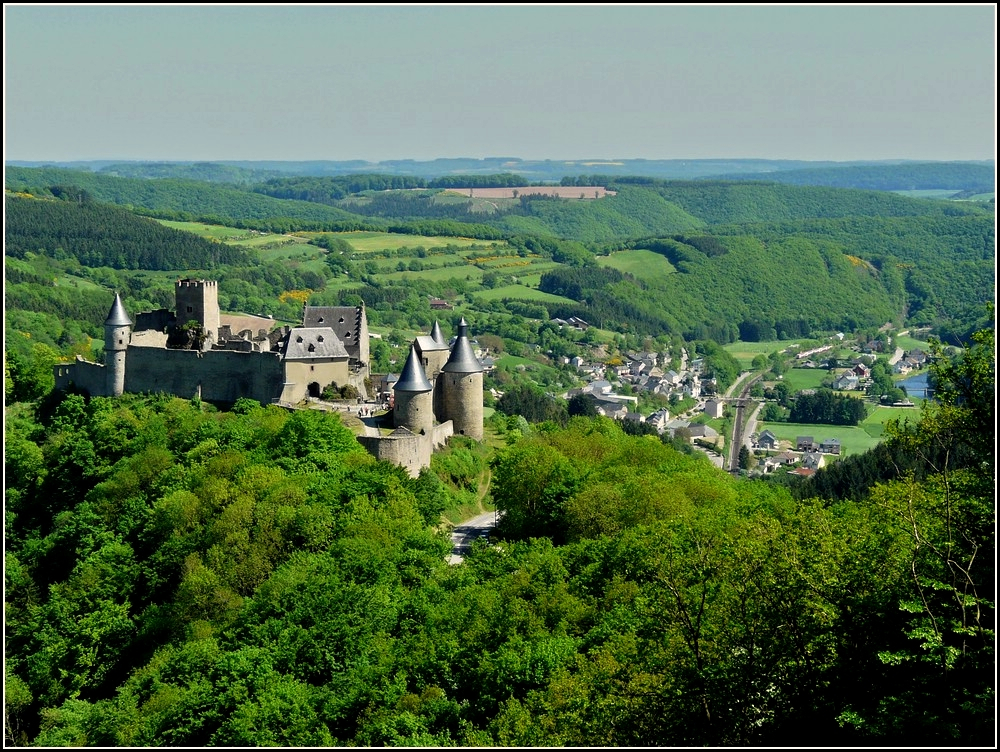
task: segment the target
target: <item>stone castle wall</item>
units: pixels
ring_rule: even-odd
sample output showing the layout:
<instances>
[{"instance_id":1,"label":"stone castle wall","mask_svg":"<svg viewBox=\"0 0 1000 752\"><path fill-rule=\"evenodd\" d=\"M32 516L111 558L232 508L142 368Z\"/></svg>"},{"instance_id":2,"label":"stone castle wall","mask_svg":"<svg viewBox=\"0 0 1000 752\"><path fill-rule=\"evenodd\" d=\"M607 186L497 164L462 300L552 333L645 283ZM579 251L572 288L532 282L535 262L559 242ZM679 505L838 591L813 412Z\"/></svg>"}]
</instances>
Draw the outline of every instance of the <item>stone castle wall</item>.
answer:
<instances>
[{"instance_id":1,"label":"stone castle wall","mask_svg":"<svg viewBox=\"0 0 1000 752\"><path fill-rule=\"evenodd\" d=\"M56 365L53 370L55 379L55 388L64 390L68 389L71 385L93 396L108 396L107 391L107 368L103 365L84 360L81 356L77 356L74 363Z\"/></svg>"},{"instance_id":2,"label":"stone castle wall","mask_svg":"<svg viewBox=\"0 0 1000 752\"><path fill-rule=\"evenodd\" d=\"M125 391L133 393L152 392L164 392L186 398L198 396L207 401L231 403L242 397L252 398L266 405L281 396L284 386L284 367L278 354L228 351L173 350L141 347L130 347L126 359Z\"/></svg>"},{"instance_id":3,"label":"stone castle wall","mask_svg":"<svg viewBox=\"0 0 1000 752\"><path fill-rule=\"evenodd\" d=\"M386 461L402 467L407 470L411 477L417 477L422 467L429 467L431 455L433 448L433 441L431 435L417 435L405 430L399 430L388 436L377 437L369 436L362 436L356 437L364 448L377 459Z\"/></svg>"},{"instance_id":4,"label":"stone castle wall","mask_svg":"<svg viewBox=\"0 0 1000 752\"><path fill-rule=\"evenodd\" d=\"M438 447L443 446L454 433L454 427L453 422L449 420L434 427L432 433L433 443L434 447Z\"/></svg>"}]
</instances>

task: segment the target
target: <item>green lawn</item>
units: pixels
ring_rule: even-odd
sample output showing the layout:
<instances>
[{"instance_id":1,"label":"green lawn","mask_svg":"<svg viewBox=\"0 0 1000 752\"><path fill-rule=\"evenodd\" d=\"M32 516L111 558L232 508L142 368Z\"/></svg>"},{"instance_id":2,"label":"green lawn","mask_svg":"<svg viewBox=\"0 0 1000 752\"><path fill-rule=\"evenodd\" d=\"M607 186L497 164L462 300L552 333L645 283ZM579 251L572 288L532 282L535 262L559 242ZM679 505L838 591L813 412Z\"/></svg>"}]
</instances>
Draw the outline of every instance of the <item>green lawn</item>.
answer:
<instances>
[{"instance_id":1,"label":"green lawn","mask_svg":"<svg viewBox=\"0 0 1000 752\"><path fill-rule=\"evenodd\" d=\"M624 273L630 274L638 279L645 280L659 279L668 274L676 273L676 269L663 255L647 250L619 251L608 256L597 256L596 261L603 266L614 268Z\"/></svg>"},{"instance_id":2,"label":"green lawn","mask_svg":"<svg viewBox=\"0 0 1000 752\"><path fill-rule=\"evenodd\" d=\"M912 349L919 349L929 353L929 344L925 341L919 340L908 335L897 336L893 337L894 345L908 351Z\"/></svg>"}]
</instances>

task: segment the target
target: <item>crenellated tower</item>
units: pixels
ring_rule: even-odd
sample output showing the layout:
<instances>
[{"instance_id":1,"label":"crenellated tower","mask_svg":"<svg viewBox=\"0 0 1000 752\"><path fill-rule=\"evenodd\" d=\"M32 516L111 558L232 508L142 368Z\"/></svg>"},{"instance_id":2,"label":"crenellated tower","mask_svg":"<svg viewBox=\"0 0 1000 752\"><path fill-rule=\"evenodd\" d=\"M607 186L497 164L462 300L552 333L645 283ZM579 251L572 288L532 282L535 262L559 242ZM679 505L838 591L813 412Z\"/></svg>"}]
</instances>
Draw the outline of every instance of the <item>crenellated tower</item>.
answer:
<instances>
[{"instance_id":1,"label":"crenellated tower","mask_svg":"<svg viewBox=\"0 0 1000 752\"><path fill-rule=\"evenodd\" d=\"M105 349L106 391L108 396L120 396L124 390L126 359L126 352L131 340L131 328L133 324L126 313L119 294L116 292L114 301L104 324L105 330Z\"/></svg>"},{"instance_id":2,"label":"crenellated tower","mask_svg":"<svg viewBox=\"0 0 1000 752\"><path fill-rule=\"evenodd\" d=\"M213 343L218 341L221 322L218 298L218 282L213 280L179 279L175 284L176 316L177 326L182 327L192 320L197 321Z\"/></svg>"}]
</instances>

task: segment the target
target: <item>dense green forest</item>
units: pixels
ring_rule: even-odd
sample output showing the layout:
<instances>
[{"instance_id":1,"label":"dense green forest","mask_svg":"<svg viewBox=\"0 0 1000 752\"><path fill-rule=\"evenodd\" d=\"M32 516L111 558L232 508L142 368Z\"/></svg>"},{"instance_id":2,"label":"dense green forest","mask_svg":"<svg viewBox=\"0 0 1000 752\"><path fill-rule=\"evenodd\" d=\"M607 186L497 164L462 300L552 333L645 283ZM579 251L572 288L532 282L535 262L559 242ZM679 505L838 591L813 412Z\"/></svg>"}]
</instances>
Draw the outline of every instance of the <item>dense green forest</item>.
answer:
<instances>
[{"instance_id":1,"label":"dense green forest","mask_svg":"<svg viewBox=\"0 0 1000 752\"><path fill-rule=\"evenodd\" d=\"M153 220L112 205L95 203L85 192L75 196L63 196L61 200L48 200L10 195L5 198L5 255L23 260L28 253L44 253L57 260L72 258L84 266L151 270L215 269L221 265L250 265L254 260L245 250L221 243L213 243L192 234L172 230Z\"/></svg>"},{"instance_id":2,"label":"dense green forest","mask_svg":"<svg viewBox=\"0 0 1000 752\"><path fill-rule=\"evenodd\" d=\"M879 479L849 500L799 496L780 484L730 478L701 457L680 453L654 436L627 436L612 420L576 417L564 425L520 423L490 460L491 497L504 515L490 543L477 542L459 567L445 563L450 541L432 526L455 491L451 481L479 473L471 449L416 479L367 455L335 415L240 403L224 414L196 402L154 395L88 399L65 393L8 408L5 430L6 744L45 746L455 746L802 746L802 729L834 746L988 746L994 738L995 462L993 333L986 330L959 359L934 365L941 403L927 403L918 422L891 426L889 444L921 469L919 477L882 462Z\"/></svg>"}]
</instances>

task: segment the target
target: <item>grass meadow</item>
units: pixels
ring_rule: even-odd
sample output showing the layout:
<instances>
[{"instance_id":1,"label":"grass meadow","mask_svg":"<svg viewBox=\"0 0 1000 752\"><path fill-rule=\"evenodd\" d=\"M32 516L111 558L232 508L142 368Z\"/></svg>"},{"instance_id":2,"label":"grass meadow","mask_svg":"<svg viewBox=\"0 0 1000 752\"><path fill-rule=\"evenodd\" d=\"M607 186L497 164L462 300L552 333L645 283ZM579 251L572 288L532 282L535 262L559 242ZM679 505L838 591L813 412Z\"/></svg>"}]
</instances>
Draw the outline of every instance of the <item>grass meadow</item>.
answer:
<instances>
[{"instance_id":1,"label":"grass meadow","mask_svg":"<svg viewBox=\"0 0 1000 752\"><path fill-rule=\"evenodd\" d=\"M476 299L497 300L507 298L521 300L570 304L575 303L571 299L541 291L536 288L520 284L515 284L475 292Z\"/></svg>"},{"instance_id":2,"label":"grass meadow","mask_svg":"<svg viewBox=\"0 0 1000 752\"><path fill-rule=\"evenodd\" d=\"M663 255L647 250L619 251L608 256L597 256L596 260L600 265L613 268L631 275L640 280L652 280L661 278L666 275L676 273L676 269Z\"/></svg>"},{"instance_id":3,"label":"grass meadow","mask_svg":"<svg viewBox=\"0 0 1000 752\"><path fill-rule=\"evenodd\" d=\"M738 361L744 370L749 369L754 358L760 355L769 355L774 352L785 349L790 343L786 340L778 340L763 342L747 342L739 341L722 346L728 352Z\"/></svg>"},{"instance_id":4,"label":"grass meadow","mask_svg":"<svg viewBox=\"0 0 1000 752\"><path fill-rule=\"evenodd\" d=\"M356 252L361 253L388 250L397 250L403 248L415 248L419 246L426 249L451 245L460 248L468 248L472 246L483 248L503 247L506 245L499 241L492 241L455 237L430 237L365 231L338 233L314 233L334 236L342 239L349 243Z\"/></svg>"},{"instance_id":5,"label":"grass meadow","mask_svg":"<svg viewBox=\"0 0 1000 752\"><path fill-rule=\"evenodd\" d=\"M828 376L828 369L802 369L794 368L785 372L783 379L788 385L792 393L805 389L817 389L820 387L822 380Z\"/></svg>"}]
</instances>

